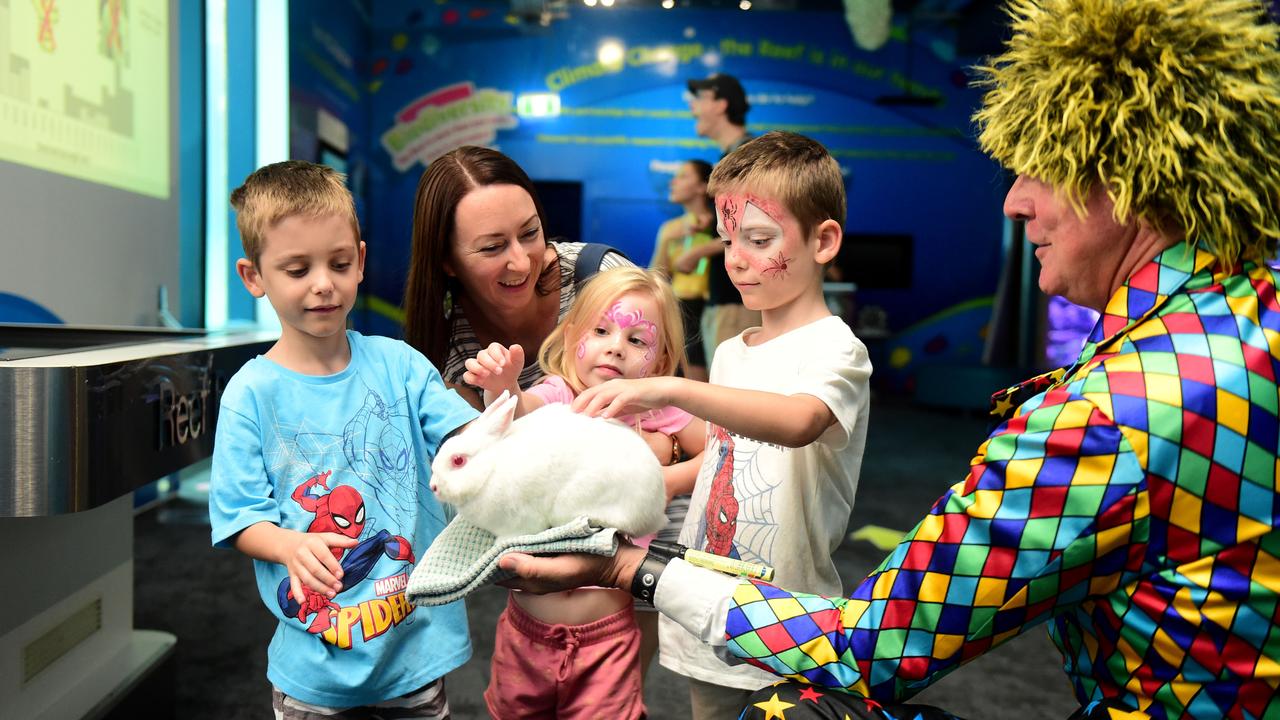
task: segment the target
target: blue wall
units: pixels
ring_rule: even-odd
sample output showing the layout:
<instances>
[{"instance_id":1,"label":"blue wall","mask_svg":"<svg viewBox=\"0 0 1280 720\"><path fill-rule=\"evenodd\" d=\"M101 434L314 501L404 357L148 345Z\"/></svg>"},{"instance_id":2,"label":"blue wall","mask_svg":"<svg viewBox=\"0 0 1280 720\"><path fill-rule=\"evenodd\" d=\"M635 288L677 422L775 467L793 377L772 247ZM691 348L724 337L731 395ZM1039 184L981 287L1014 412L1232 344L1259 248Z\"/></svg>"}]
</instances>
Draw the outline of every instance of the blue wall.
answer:
<instances>
[{"instance_id":1,"label":"blue wall","mask_svg":"<svg viewBox=\"0 0 1280 720\"><path fill-rule=\"evenodd\" d=\"M679 211L664 200L671 171L685 158L717 159L718 149L695 135L684 97L684 80L720 70L739 76L752 98L749 130L787 129L813 136L831 149L846 173L850 201L846 231L861 233L906 233L916 240L910 288L859 292L858 303L884 306L891 330L910 328L994 293L999 265L1003 174L974 146L969 117L980 96L968 87L965 68L973 58L953 58L948 37L917 33L909 47L900 28L887 46L871 54L856 48L841 14L570 8L571 16L543 28L511 25L498 5L426 4L401 8L379 5L365 21L366 40L358 37L349 9L329 17L315 9L343 2L295 2L294 46L294 96L326 98L363 126L368 171L362 194L369 259L364 290L371 310L360 322L369 331L396 335L395 310L401 298L408 255L414 191L426 161L462 142L495 146L518 161L535 180L582 182L582 238L620 246L640 263L648 260L658 224ZM557 92L562 106L559 118L527 118L515 114L517 97L529 92ZM299 52L316 55L317 28L356 59L354 77L333 63L299 60ZM938 107L885 106L875 100L907 91L940 98ZM604 68L597 61L597 49L603 40L618 40L626 49L622 65ZM977 356L981 338L947 344ZM570 223L550 218L551 230Z\"/></svg>"}]
</instances>

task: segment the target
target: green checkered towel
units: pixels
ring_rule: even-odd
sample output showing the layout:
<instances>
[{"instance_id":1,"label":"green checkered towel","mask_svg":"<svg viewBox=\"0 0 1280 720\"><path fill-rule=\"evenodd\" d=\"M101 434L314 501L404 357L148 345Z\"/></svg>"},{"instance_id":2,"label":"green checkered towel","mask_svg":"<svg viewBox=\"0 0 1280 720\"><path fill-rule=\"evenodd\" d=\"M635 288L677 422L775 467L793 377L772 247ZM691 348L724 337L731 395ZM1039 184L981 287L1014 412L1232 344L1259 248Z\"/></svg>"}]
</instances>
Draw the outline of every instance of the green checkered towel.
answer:
<instances>
[{"instance_id":1,"label":"green checkered towel","mask_svg":"<svg viewBox=\"0 0 1280 720\"><path fill-rule=\"evenodd\" d=\"M498 559L507 552L519 552L533 554L586 553L609 556L616 553L618 541L615 529L593 527L586 517L580 517L569 523L534 534L512 537L499 541L495 535L461 518L456 516L429 546L412 572L406 588L406 598L415 605L426 606L442 605L462 598L486 584L499 582L514 576L498 567Z\"/></svg>"}]
</instances>

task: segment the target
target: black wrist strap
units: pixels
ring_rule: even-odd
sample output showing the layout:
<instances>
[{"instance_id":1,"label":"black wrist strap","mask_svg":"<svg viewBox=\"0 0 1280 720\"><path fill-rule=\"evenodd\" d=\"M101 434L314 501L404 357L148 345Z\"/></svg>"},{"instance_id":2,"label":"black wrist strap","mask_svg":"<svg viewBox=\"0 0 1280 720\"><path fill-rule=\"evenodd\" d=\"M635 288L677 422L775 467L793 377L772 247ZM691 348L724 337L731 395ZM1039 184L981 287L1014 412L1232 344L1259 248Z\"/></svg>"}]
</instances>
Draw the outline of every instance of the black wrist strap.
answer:
<instances>
[{"instance_id":1,"label":"black wrist strap","mask_svg":"<svg viewBox=\"0 0 1280 720\"><path fill-rule=\"evenodd\" d=\"M631 593L634 597L651 606L654 606L654 597L659 579L668 562L664 558L657 556L650 552L645 557L641 564L636 570L631 585Z\"/></svg>"}]
</instances>

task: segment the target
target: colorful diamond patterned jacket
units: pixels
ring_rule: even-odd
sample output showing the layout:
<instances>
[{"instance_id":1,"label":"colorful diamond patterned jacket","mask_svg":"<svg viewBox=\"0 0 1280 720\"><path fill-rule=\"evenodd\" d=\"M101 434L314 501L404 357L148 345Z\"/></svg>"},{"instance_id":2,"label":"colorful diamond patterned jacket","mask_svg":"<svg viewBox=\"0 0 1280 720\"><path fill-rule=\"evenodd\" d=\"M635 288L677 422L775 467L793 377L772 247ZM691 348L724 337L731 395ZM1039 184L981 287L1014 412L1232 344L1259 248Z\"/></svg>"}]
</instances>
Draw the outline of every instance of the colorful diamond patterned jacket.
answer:
<instances>
[{"instance_id":1,"label":"colorful diamond patterned jacket","mask_svg":"<svg viewBox=\"0 0 1280 720\"><path fill-rule=\"evenodd\" d=\"M847 598L834 599L786 592L760 582L740 584L731 602L726 630L729 652L785 677L851 691L884 702L904 700L987 649L1046 622L1081 705L1109 699L1158 718L1280 717L1280 430L1277 373L1280 369L1280 306L1275 295L1280 272L1250 262L1225 271L1204 248L1178 244L1139 270L1113 296L1075 364L994 395L994 408L1008 414L979 449L965 480L951 488L881 565Z\"/></svg>"}]
</instances>

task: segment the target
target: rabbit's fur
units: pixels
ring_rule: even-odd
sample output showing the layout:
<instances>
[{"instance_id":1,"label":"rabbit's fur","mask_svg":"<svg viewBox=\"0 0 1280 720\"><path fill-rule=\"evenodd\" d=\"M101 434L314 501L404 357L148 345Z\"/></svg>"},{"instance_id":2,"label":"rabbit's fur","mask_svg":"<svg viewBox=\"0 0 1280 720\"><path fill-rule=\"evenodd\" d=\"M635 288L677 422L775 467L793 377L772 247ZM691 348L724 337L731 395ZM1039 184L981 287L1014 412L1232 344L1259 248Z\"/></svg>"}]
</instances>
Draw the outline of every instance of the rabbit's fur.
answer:
<instances>
[{"instance_id":1,"label":"rabbit's fur","mask_svg":"<svg viewBox=\"0 0 1280 720\"><path fill-rule=\"evenodd\" d=\"M442 444L433 463L430 487L441 501L455 505L460 516L502 538L535 533L587 516L593 525L615 528L632 537L653 533L665 525L665 489L660 465L645 441L635 431L616 421L590 418L572 411L566 404L548 404L512 422L517 399L505 392L467 428Z\"/></svg>"}]
</instances>

